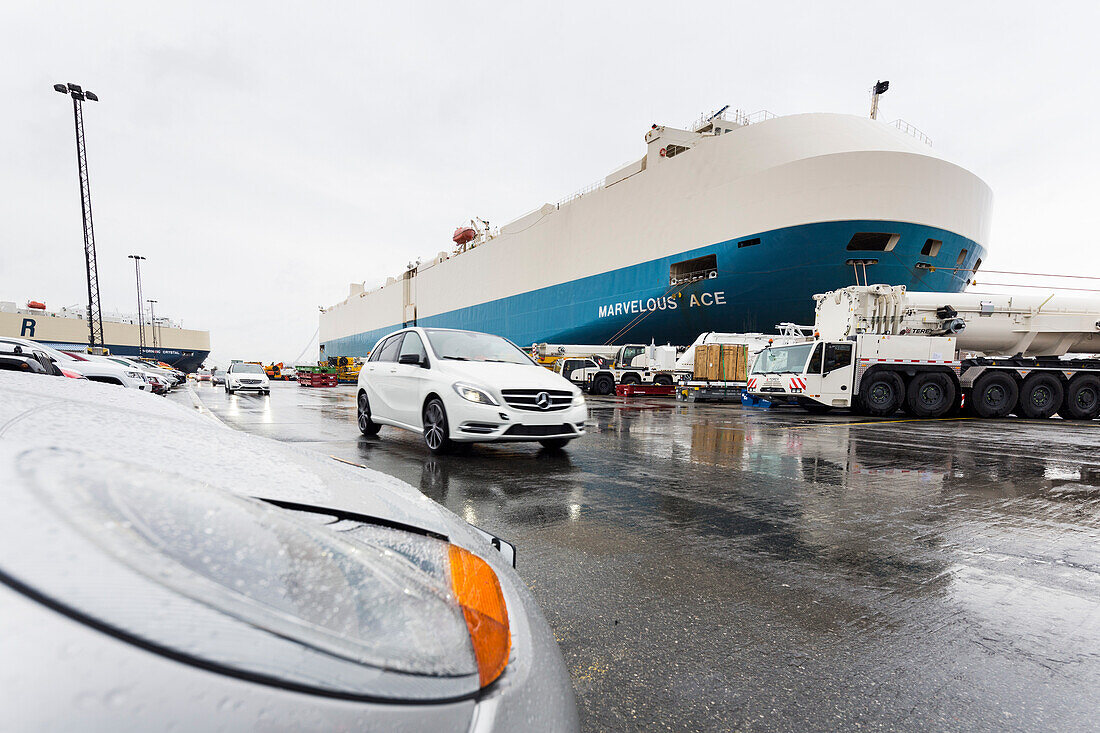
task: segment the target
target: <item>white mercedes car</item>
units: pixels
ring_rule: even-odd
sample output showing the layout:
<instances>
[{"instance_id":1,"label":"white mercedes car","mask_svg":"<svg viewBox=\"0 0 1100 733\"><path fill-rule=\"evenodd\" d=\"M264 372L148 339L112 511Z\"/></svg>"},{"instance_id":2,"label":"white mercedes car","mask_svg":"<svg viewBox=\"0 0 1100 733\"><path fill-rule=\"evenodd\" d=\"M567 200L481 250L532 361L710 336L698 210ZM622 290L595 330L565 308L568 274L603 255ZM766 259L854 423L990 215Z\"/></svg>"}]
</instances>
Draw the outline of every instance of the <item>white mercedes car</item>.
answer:
<instances>
[{"instance_id":1,"label":"white mercedes car","mask_svg":"<svg viewBox=\"0 0 1100 733\"><path fill-rule=\"evenodd\" d=\"M357 425L365 435L377 434L380 426L387 425L423 433L425 443L432 452L445 452L455 443L502 441L537 441L549 449L558 449L584 433L588 407L580 390L564 378L534 363L521 349L502 337L470 331L419 327L400 330L380 340L359 373L357 395Z\"/></svg>"},{"instance_id":2,"label":"white mercedes car","mask_svg":"<svg viewBox=\"0 0 1100 733\"><path fill-rule=\"evenodd\" d=\"M270 394L270 382L262 366L252 363L236 362L231 365L226 373L225 390L228 395L236 392L252 390L264 395Z\"/></svg>"}]
</instances>

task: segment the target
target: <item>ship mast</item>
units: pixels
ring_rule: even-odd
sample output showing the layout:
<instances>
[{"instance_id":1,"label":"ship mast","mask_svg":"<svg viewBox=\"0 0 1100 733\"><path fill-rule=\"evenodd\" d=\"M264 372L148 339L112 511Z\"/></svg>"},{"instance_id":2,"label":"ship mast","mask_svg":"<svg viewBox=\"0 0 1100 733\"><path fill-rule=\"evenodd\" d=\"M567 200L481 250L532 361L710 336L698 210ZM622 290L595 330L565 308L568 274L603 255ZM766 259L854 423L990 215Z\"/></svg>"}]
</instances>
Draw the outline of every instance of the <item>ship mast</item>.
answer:
<instances>
[{"instance_id":1,"label":"ship mast","mask_svg":"<svg viewBox=\"0 0 1100 733\"><path fill-rule=\"evenodd\" d=\"M872 99L870 115L871 119L877 120L878 108L878 101L880 96L888 90L890 82L878 80L872 89Z\"/></svg>"}]
</instances>

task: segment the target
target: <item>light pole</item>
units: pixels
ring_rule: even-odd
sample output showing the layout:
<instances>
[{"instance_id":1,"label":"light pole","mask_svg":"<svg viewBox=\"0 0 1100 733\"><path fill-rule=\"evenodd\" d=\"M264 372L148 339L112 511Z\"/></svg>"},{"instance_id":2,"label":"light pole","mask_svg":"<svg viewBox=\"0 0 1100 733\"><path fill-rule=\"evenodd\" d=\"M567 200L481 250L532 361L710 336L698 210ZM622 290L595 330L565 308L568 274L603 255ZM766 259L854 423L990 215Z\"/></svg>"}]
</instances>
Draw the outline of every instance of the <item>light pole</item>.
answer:
<instances>
[{"instance_id":1,"label":"light pole","mask_svg":"<svg viewBox=\"0 0 1100 733\"><path fill-rule=\"evenodd\" d=\"M143 303L140 270L140 261L147 259L141 255L132 254L127 257L133 259L135 264L136 286L137 294L139 329L139 357L145 357L146 344L143 315Z\"/></svg>"},{"instance_id":2,"label":"light pole","mask_svg":"<svg viewBox=\"0 0 1100 733\"><path fill-rule=\"evenodd\" d=\"M53 86L54 90L60 93L69 95L73 100L74 120L76 136L78 163L78 174L80 186L88 291L88 303L89 347L94 350L97 346L102 350L104 342L93 225L82 110L82 101L98 101L97 95L92 92L82 90L78 84L59 84Z\"/></svg>"},{"instance_id":3,"label":"light pole","mask_svg":"<svg viewBox=\"0 0 1100 733\"><path fill-rule=\"evenodd\" d=\"M152 332L152 337L154 354L159 358L159 354L155 313L154 306L157 301L151 299L146 301L150 307L150 317Z\"/></svg>"}]
</instances>

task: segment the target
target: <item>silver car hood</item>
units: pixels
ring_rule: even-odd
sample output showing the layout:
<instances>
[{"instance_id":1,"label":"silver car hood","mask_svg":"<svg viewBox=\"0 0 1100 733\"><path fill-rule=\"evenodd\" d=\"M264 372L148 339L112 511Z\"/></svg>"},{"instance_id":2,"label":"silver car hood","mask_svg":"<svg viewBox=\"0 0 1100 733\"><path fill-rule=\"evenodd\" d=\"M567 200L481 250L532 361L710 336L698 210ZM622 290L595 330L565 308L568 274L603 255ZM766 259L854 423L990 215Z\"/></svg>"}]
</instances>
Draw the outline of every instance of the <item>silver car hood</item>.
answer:
<instances>
[{"instance_id":1,"label":"silver car hood","mask_svg":"<svg viewBox=\"0 0 1100 733\"><path fill-rule=\"evenodd\" d=\"M137 390L121 390L114 386L66 380L46 380L27 375L5 374L0 379L0 439L20 442L32 447L65 447L191 479L204 485L242 495L333 508L411 525L443 535L453 534L456 523L445 518L439 506L402 481L371 469L346 465L322 454L231 430L213 418Z\"/></svg>"}]
</instances>

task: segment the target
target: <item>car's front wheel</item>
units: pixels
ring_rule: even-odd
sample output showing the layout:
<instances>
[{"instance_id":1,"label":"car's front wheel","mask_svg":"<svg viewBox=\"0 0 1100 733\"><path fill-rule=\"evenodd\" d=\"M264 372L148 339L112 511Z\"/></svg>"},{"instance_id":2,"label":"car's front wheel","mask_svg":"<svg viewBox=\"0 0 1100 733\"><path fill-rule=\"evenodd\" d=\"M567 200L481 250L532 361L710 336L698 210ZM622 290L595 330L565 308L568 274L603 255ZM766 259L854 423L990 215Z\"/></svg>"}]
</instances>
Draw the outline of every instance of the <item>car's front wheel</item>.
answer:
<instances>
[{"instance_id":1,"label":"car's front wheel","mask_svg":"<svg viewBox=\"0 0 1100 733\"><path fill-rule=\"evenodd\" d=\"M422 419L423 435L425 443L431 452L438 454L447 452L450 448L452 443L449 437L449 428L445 409L441 400L433 397L424 407Z\"/></svg>"},{"instance_id":2,"label":"car's front wheel","mask_svg":"<svg viewBox=\"0 0 1100 733\"><path fill-rule=\"evenodd\" d=\"M376 435L380 429L380 425L372 421L368 397L365 392L360 392L357 402L357 424L362 434L368 436Z\"/></svg>"}]
</instances>

